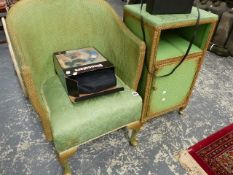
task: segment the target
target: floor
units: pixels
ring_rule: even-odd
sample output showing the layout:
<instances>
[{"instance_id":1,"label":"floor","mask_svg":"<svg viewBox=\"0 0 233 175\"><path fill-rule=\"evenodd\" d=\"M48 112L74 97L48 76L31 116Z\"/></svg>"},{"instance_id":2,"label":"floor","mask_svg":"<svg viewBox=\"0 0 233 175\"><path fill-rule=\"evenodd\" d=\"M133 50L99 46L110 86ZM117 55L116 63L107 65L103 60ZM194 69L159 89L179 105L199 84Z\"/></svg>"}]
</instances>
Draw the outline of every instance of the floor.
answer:
<instances>
[{"instance_id":1,"label":"floor","mask_svg":"<svg viewBox=\"0 0 233 175\"><path fill-rule=\"evenodd\" d=\"M145 125L139 136L140 143L138 147L134 148L129 145L126 135L126 130L122 129L80 147L76 155L70 159L72 169L74 174L85 175L172 175L186 175L185 171L180 165L175 156L177 152L190 146L214 132L225 126L233 122L233 57L222 58L211 53L207 53L204 65L201 72L192 97L190 103L183 116L179 116L177 112L173 112L152 120ZM40 122L30 103L24 97L10 59L7 45L0 45L0 150L0 175L57 175L62 174L61 168L56 158L55 151L52 144L46 141ZM122 13L122 1L110 0L113 6L121 16Z\"/></svg>"}]
</instances>

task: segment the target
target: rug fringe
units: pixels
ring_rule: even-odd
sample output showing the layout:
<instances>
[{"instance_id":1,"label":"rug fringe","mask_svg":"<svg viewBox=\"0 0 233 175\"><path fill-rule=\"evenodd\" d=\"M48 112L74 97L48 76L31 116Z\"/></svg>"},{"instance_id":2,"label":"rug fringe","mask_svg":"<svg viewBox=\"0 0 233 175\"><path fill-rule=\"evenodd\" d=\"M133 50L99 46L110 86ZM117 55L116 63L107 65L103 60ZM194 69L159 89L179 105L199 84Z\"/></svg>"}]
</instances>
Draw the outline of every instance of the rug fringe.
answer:
<instances>
[{"instance_id":1,"label":"rug fringe","mask_svg":"<svg viewBox=\"0 0 233 175\"><path fill-rule=\"evenodd\" d=\"M186 169L187 173L190 175L208 175L193 158L189 153L187 150L182 150L184 151L179 152L178 157L178 159L183 168Z\"/></svg>"}]
</instances>

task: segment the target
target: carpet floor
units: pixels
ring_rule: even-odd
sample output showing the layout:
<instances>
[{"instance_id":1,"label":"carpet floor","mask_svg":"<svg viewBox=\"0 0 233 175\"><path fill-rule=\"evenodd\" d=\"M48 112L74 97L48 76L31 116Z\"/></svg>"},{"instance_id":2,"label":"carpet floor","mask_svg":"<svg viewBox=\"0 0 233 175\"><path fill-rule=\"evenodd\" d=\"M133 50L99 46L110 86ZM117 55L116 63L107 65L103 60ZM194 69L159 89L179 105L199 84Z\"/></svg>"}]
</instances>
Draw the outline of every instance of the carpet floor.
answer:
<instances>
[{"instance_id":1,"label":"carpet floor","mask_svg":"<svg viewBox=\"0 0 233 175\"><path fill-rule=\"evenodd\" d=\"M186 150L179 153L179 160L181 164L187 171L190 175L194 175L198 174L203 175L233 175L233 124L230 125L209 136L203 140L192 146Z\"/></svg>"},{"instance_id":2,"label":"carpet floor","mask_svg":"<svg viewBox=\"0 0 233 175\"><path fill-rule=\"evenodd\" d=\"M119 130L85 145L81 146L75 156L70 159L71 164L74 174L85 175L181 175L185 175L186 171L181 167L174 155L180 150L185 149L201 140L209 135L233 122L233 57L223 58L208 52L190 102L183 116L179 116L177 112L172 112L150 121L145 126L139 135L140 145L135 148L130 146L127 139L125 129ZM0 175L25 175L29 174L38 175L59 175L62 171L57 159L52 143L46 141L40 122L30 103L24 97L13 68L8 50L7 45L0 45ZM118 12L122 16L122 0L112 0L109 1Z\"/></svg>"}]
</instances>

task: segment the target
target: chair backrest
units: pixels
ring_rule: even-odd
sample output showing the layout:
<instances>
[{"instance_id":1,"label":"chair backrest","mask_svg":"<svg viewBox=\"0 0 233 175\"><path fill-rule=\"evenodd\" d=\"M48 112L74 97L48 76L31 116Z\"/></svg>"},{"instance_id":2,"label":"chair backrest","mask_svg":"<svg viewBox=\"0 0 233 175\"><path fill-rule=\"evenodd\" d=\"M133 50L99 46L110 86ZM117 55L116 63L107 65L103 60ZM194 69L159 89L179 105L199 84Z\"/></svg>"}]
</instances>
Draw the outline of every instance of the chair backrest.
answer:
<instances>
[{"instance_id":1,"label":"chair backrest","mask_svg":"<svg viewBox=\"0 0 233 175\"><path fill-rule=\"evenodd\" d=\"M52 56L54 52L74 49L86 47L94 47L110 60L114 64L115 55L114 52L114 48L122 44L122 35L118 35L119 31L117 16L113 12L105 1L101 0L22 0L14 5L10 10L7 17L7 26L18 60L20 66L28 66L30 69L33 76L33 80L38 88L49 78L55 74Z\"/></svg>"}]
</instances>

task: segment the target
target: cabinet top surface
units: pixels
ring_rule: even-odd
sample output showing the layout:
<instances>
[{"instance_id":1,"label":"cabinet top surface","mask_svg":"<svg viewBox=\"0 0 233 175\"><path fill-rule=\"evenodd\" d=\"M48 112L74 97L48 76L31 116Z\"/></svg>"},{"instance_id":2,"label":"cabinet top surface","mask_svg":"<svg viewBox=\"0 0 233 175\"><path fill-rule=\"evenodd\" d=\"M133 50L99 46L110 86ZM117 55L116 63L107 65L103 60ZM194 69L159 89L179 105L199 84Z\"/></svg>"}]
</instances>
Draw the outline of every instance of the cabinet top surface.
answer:
<instances>
[{"instance_id":1,"label":"cabinet top surface","mask_svg":"<svg viewBox=\"0 0 233 175\"><path fill-rule=\"evenodd\" d=\"M196 7L193 7L191 13L189 14L179 14L157 15L153 15L149 14L146 10L146 5L143 6L142 13L140 9L141 5L139 4L135 4L137 5L125 5L124 7L124 11L128 11L129 12L137 17L140 17L140 11L145 21L153 25L154 26L158 27L162 26L175 25L178 23L181 23L194 22L197 20L198 12ZM216 21L218 18L218 16L210 12L200 9L200 16L201 20L212 20Z\"/></svg>"}]
</instances>

